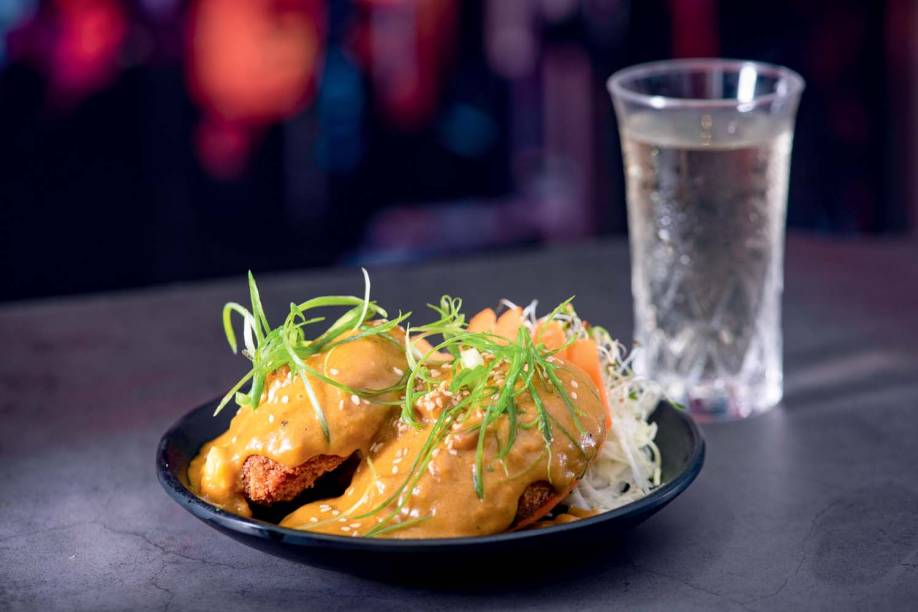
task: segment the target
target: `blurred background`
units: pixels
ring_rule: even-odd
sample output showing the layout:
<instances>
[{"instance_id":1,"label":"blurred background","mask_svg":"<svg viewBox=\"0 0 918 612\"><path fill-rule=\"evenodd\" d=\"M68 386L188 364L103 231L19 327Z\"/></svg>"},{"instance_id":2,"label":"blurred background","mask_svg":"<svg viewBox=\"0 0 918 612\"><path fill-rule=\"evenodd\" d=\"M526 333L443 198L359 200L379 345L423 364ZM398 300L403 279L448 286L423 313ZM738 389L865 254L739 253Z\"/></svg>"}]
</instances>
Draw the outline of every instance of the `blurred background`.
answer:
<instances>
[{"instance_id":1,"label":"blurred background","mask_svg":"<svg viewBox=\"0 0 918 612\"><path fill-rule=\"evenodd\" d=\"M914 0L729 2L709 0L319 0L0 0L0 301L104 290L233 274L340 264L397 262L626 233L624 191L617 130L604 82L610 73L632 63L674 57L722 56L777 62L799 71L808 82L797 121L788 218L791 228L844 236L909 234L914 228L918 209L918 5Z\"/></svg>"}]
</instances>

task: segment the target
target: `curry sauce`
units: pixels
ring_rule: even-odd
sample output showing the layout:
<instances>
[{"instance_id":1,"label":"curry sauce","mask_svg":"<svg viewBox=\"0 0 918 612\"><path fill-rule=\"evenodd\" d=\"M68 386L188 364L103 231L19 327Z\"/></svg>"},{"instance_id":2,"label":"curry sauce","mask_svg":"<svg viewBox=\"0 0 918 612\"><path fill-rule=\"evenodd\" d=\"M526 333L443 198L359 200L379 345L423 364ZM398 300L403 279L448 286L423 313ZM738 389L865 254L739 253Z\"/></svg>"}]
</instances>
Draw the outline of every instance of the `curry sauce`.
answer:
<instances>
[{"instance_id":1,"label":"curry sauce","mask_svg":"<svg viewBox=\"0 0 918 612\"><path fill-rule=\"evenodd\" d=\"M347 457L358 450L365 454L382 426L390 422L399 393L391 392L371 397L360 397L314 377L306 375L309 387L285 365L269 375L257 410L247 405L241 406L225 433L204 445L189 467L189 479L192 491L213 504L244 516L251 516L251 510L244 496L241 481L242 465L252 455L264 456L284 466L294 467L320 454ZM402 345L397 335L366 337L342 344L328 352L315 355L307 361L307 365L351 389L382 390L395 386L404 377L407 366ZM328 425L329 435L326 439L310 394L311 389Z\"/></svg>"},{"instance_id":2,"label":"curry sauce","mask_svg":"<svg viewBox=\"0 0 918 612\"><path fill-rule=\"evenodd\" d=\"M449 367L444 367L444 383L418 401L418 411L422 416L420 429L408 425L393 414L375 437L345 493L339 498L308 503L284 518L281 526L339 535L369 535L376 528L378 535L399 538L429 538L493 534L507 530L514 522L520 497L530 484L547 481L562 498L585 472L606 435L606 412L595 386L581 369L558 360L557 372L577 410L572 415L557 391L542 383L535 387L552 422L553 435L550 444L535 425L536 408L529 393L519 395L516 405L520 424L515 440L504 457L500 458L500 444L506 444L509 427L506 417L488 427L483 446L483 496L477 496L474 478L478 437L477 428L484 416L483 407L472 408L467 419L453 424L445 438L431 449L427 444L440 412L457 400L448 390ZM392 531L378 530L385 522L392 524Z\"/></svg>"}]
</instances>

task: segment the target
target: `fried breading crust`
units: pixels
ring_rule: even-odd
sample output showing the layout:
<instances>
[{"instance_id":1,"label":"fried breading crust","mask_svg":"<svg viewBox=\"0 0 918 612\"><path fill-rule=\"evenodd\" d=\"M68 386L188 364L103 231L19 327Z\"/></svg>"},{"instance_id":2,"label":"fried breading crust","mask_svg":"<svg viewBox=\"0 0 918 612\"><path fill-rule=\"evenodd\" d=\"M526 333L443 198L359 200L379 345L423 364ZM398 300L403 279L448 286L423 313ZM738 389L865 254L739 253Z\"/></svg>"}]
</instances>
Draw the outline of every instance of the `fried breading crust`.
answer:
<instances>
[{"instance_id":1,"label":"fried breading crust","mask_svg":"<svg viewBox=\"0 0 918 612\"><path fill-rule=\"evenodd\" d=\"M516 517L514 520L514 525L518 525L538 512L545 512L544 506L554 497L558 496L553 486L549 483L545 481L539 481L529 485L520 497Z\"/></svg>"},{"instance_id":2,"label":"fried breading crust","mask_svg":"<svg viewBox=\"0 0 918 612\"><path fill-rule=\"evenodd\" d=\"M242 480L244 492L247 499L254 503L265 505L292 500L305 490L311 487L320 476L338 467L347 458L333 455L318 455L295 467L288 467L261 455L252 455L245 460L242 470Z\"/></svg>"}]
</instances>

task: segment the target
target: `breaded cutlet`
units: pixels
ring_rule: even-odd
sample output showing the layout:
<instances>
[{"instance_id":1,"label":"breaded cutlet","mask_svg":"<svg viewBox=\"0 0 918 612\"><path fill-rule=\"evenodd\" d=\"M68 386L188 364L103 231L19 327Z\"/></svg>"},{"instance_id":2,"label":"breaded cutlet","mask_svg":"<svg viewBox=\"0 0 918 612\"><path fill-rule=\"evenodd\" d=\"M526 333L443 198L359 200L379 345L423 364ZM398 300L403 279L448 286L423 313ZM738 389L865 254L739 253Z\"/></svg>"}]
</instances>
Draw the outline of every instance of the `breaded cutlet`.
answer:
<instances>
[{"instance_id":1,"label":"breaded cutlet","mask_svg":"<svg viewBox=\"0 0 918 612\"><path fill-rule=\"evenodd\" d=\"M285 466L266 457L258 455L252 455L245 460L242 470L242 482L245 496L250 501L258 504L265 505L293 500L301 493L312 486L319 477L339 466L347 458L334 455L317 455L294 467Z\"/></svg>"}]
</instances>

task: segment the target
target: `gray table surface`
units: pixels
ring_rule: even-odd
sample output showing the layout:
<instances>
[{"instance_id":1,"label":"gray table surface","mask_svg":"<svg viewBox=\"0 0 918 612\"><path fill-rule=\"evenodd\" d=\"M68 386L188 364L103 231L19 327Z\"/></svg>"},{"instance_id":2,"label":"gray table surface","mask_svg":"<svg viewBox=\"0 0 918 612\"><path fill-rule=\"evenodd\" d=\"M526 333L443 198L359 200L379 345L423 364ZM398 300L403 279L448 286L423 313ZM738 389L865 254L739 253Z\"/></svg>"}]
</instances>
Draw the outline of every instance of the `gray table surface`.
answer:
<instances>
[{"instance_id":1,"label":"gray table surface","mask_svg":"<svg viewBox=\"0 0 918 612\"><path fill-rule=\"evenodd\" d=\"M265 555L220 535L186 513L162 491L154 476L154 450L160 434L184 412L223 391L243 370L244 364L226 348L218 318L223 301L245 297L243 279L98 296L9 305L0 310L0 609L158 609L191 610L274 609L538 608L759 609L916 609L918 595L918 246L897 243L828 241L795 237L788 245L785 310L786 399L778 409L745 422L707 427L708 461L697 482L673 504L619 541L595 543L609 549L589 566L560 578L482 588L459 579L454 589L394 585L311 568ZM575 292L580 313L629 340L631 321L627 250L623 241L549 249L406 268L373 269L375 295L385 304L419 310L444 291L464 296L470 311L505 297L521 301L536 297L549 305ZM333 292L359 292L362 283L356 270L265 276L262 293L277 313L292 299Z\"/></svg>"}]
</instances>

